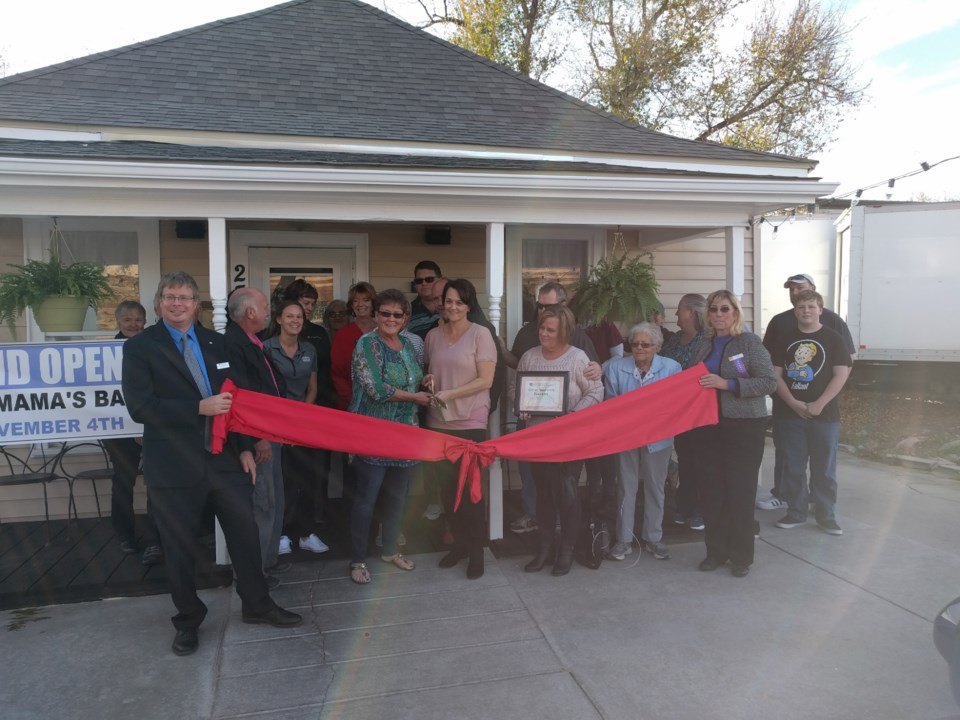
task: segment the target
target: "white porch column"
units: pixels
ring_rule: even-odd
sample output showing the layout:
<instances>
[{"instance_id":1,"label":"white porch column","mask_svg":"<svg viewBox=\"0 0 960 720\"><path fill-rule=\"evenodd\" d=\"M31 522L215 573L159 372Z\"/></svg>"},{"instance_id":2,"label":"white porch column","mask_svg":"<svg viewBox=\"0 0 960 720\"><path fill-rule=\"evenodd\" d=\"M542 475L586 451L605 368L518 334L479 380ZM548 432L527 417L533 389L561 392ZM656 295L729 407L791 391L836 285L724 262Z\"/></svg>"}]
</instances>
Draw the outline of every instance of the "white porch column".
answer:
<instances>
[{"instance_id":1,"label":"white porch column","mask_svg":"<svg viewBox=\"0 0 960 720\"><path fill-rule=\"evenodd\" d=\"M208 218L208 239L210 295L213 308L213 326L216 331L223 332L227 323L226 303L228 274L227 269L227 238L224 218Z\"/></svg>"},{"instance_id":2,"label":"white porch column","mask_svg":"<svg viewBox=\"0 0 960 720\"><path fill-rule=\"evenodd\" d=\"M210 294L213 307L213 323L215 331L222 332L226 326L227 262L227 248L225 224L225 218L208 218L208 251ZM222 529L219 520L215 520L215 559L217 564L225 565L230 564L230 559Z\"/></svg>"},{"instance_id":3,"label":"white porch column","mask_svg":"<svg viewBox=\"0 0 960 720\"><path fill-rule=\"evenodd\" d=\"M745 288L745 265L744 230L743 226L727 226L725 232L726 288L735 294L738 298L742 298Z\"/></svg>"},{"instance_id":4,"label":"white porch column","mask_svg":"<svg viewBox=\"0 0 960 720\"><path fill-rule=\"evenodd\" d=\"M504 289L505 248L504 223L488 223L486 227L486 246L487 290L489 301L489 320L499 335L501 331L501 305ZM503 538L503 476L501 463L498 458L489 467L489 531L491 540ZM500 436L499 410L490 416L488 431L491 438Z\"/></svg>"}]
</instances>

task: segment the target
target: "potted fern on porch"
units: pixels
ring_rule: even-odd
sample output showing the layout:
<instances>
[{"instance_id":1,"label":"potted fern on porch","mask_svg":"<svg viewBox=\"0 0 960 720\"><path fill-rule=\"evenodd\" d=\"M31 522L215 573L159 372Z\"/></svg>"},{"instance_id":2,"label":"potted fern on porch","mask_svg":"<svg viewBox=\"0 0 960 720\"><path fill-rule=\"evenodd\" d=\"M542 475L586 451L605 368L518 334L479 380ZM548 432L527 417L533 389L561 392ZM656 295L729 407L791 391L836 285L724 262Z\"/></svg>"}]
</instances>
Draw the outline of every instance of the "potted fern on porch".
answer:
<instances>
[{"instance_id":1,"label":"potted fern on porch","mask_svg":"<svg viewBox=\"0 0 960 720\"><path fill-rule=\"evenodd\" d=\"M659 286L656 280L651 254L644 253L630 257L626 255L607 255L591 268L589 274L573 288L574 295L571 306L579 322L588 325L599 325L605 322L619 322L629 326L640 321L652 319L654 312L662 312L663 306L656 294Z\"/></svg>"},{"instance_id":2,"label":"potted fern on porch","mask_svg":"<svg viewBox=\"0 0 960 720\"><path fill-rule=\"evenodd\" d=\"M13 271L0 276L0 322L5 322L16 338L15 322L29 306L33 311L36 322L43 332L77 331L82 329L88 306L97 310L100 302L115 295L101 265L84 261L65 264L61 261L60 244L64 240L56 224L52 233L49 258L45 260L29 260L23 265L11 264Z\"/></svg>"}]
</instances>

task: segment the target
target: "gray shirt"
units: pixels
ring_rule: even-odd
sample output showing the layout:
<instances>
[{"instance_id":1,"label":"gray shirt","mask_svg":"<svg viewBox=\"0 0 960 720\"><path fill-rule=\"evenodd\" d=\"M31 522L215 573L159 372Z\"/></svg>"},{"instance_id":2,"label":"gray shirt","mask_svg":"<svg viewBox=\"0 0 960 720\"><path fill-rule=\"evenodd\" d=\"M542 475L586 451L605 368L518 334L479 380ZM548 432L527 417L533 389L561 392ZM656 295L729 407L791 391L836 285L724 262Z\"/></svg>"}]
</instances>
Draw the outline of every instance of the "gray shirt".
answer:
<instances>
[{"instance_id":1,"label":"gray shirt","mask_svg":"<svg viewBox=\"0 0 960 720\"><path fill-rule=\"evenodd\" d=\"M298 341L298 349L293 357L288 356L280 346L280 336L275 336L263 341L264 350L277 370L282 374L286 382L287 398L303 402L306 400L306 395L311 373L317 373L317 359L316 350L310 342Z\"/></svg>"}]
</instances>

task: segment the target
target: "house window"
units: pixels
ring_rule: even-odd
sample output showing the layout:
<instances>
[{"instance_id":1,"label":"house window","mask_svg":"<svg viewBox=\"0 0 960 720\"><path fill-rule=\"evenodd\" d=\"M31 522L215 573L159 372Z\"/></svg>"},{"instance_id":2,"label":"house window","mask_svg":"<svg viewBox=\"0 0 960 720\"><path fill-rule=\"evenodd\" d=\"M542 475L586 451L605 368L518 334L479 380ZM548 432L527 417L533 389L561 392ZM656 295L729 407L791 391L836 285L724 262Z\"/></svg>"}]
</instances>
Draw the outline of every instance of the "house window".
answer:
<instances>
[{"instance_id":1,"label":"house window","mask_svg":"<svg viewBox=\"0 0 960 720\"><path fill-rule=\"evenodd\" d=\"M136 231L104 230L71 230L61 229L63 240L60 250L62 262L66 263L85 261L103 265L105 274L115 292L115 297L104 301L100 304L96 319L96 330L107 330L116 328L115 310L118 303L126 299L140 299L140 273L138 235Z\"/></svg>"},{"instance_id":2,"label":"house window","mask_svg":"<svg viewBox=\"0 0 960 720\"><path fill-rule=\"evenodd\" d=\"M536 317L535 308L537 292L540 286L549 281L559 282L569 291L587 273L588 265L589 242L585 240L524 239L522 245L522 273L523 323L530 322Z\"/></svg>"},{"instance_id":3,"label":"house window","mask_svg":"<svg viewBox=\"0 0 960 720\"><path fill-rule=\"evenodd\" d=\"M296 279L301 278L316 289L319 297L312 317L306 319L316 322L321 321L327 305L334 299L334 267L270 267L268 271L272 315L277 312L285 288Z\"/></svg>"}]
</instances>

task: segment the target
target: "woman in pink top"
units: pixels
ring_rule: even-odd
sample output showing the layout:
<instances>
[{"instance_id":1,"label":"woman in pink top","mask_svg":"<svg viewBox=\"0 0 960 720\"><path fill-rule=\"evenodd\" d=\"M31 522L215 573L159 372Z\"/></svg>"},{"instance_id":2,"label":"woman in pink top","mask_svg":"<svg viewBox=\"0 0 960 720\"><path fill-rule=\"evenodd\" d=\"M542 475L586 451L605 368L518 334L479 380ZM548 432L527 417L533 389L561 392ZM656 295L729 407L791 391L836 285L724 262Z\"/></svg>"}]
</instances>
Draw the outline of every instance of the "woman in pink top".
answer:
<instances>
[{"instance_id":1,"label":"woman in pink top","mask_svg":"<svg viewBox=\"0 0 960 720\"><path fill-rule=\"evenodd\" d=\"M426 388L434 394L435 399L428 412L427 426L431 429L458 437L479 442L486 440L490 402L489 390L493 382L497 356L495 342L488 328L470 321L467 316L470 311L479 309L473 285L466 279L456 279L447 283L442 295L443 308L441 324L426 334L425 342ZM482 502L472 503L468 493L464 493L458 510L450 517L454 539L453 549L439 561L440 568L451 568L464 558L468 558L467 577L474 580L484 573L483 548L485 537L485 520ZM459 468L447 461L439 461L435 466L447 512L453 511Z\"/></svg>"}]
</instances>

